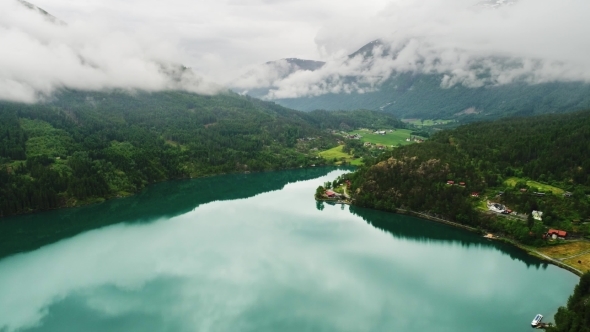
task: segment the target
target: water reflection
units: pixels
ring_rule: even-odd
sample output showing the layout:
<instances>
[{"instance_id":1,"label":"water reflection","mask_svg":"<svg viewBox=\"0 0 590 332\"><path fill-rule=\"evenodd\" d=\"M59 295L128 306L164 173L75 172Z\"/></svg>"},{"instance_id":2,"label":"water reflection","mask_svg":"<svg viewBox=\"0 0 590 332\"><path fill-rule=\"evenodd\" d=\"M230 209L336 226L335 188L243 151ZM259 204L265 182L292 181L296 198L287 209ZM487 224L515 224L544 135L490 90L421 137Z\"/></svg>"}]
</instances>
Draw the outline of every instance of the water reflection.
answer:
<instances>
[{"instance_id":1,"label":"water reflection","mask_svg":"<svg viewBox=\"0 0 590 332\"><path fill-rule=\"evenodd\" d=\"M325 204L321 210L313 198L316 186L343 173L334 172L320 178L293 183L280 190L242 199L204 204L183 214L146 223L149 218L139 218L137 222L117 224L86 232L39 249L0 260L0 331L249 331L454 331L528 331L531 315L540 312L550 317L558 306L564 304L578 278L553 266L543 271L529 269L519 261L503 256L504 249L462 230L409 217L369 210Z\"/></svg>"},{"instance_id":2,"label":"water reflection","mask_svg":"<svg viewBox=\"0 0 590 332\"><path fill-rule=\"evenodd\" d=\"M84 231L122 222L144 222L164 218L169 218L186 213L205 203L216 201L241 199L254 196L262 193L281 189L287 184L316 178L324 176L336 168L319 167L305 169L247 174L234 174L189 180L173 181L156 184L144 191L132 197L110 201L100 204L78 208L66 209L0 219L0 258L19 252L32 250L61 239L71 237Z\"/></svg>"},{"instance_id":3,"label":"water reflection","mask_svg":"<svg viewBox=\"0 0 590 332\"><path fill-rule=\"evenodd\" d=\"M444 243L456 245L457 244L466 248L474 247L493 248L497 249L504 254L509 256L514 260L518 260L524 263L529 267L541 268L546 269L548 264L526 253L525 251L508 244L475 236L470 232L432 221L417 218L398 214L393 214L375 210L351 206L350 212L360 217L369 224L392 235L393 237L397 238L426 243Z\"/></svg>"}]
</instances>

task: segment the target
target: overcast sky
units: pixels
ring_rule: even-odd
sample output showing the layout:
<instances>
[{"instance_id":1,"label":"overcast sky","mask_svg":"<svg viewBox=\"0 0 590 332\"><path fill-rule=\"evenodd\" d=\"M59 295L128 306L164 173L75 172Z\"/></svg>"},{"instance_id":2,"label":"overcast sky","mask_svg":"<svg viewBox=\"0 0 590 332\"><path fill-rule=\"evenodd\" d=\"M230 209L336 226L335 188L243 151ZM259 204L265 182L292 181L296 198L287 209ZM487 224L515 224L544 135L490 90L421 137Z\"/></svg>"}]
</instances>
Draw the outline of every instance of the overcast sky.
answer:
<instances>
[{"instance_id":1,"label":"overcast sky","mask_svg":"<svg viewBox=\"0 0 590 332\"><path fill-rule=\"evenodd\" d=\"M218 91L218 85L225 85L266 61L290 57L330 61L330 65L314 74L306 73L257 81L273 86L275 98L355 90L337 83L342 75L353 75L373 85L394 71L413 71L446 74L441 86L460 84L478 86L476 66L492 73L491 84L503 84L519 79L534 83L556 80L590 80L590 39L586 36L590 28L590 0L520 0L515 4L489 10L477 5L479 0L172 0L165 1L145 0L37 0L32 2L68 24L63 26L52 24L13 0L3 0L0 7L0 99L35 101L63 86L82 89L131 88L154 90L180 87L202 93ZM342 57L378 37L399 52L397 57L385 56L369 66L361 61L346 61ZM177 65L192 67L194 74L179 72ZM335 85L329 86L319 82L331 77ZM171 72L180 78L180 82L168 80Z\"/></svg>"}]
</instances>

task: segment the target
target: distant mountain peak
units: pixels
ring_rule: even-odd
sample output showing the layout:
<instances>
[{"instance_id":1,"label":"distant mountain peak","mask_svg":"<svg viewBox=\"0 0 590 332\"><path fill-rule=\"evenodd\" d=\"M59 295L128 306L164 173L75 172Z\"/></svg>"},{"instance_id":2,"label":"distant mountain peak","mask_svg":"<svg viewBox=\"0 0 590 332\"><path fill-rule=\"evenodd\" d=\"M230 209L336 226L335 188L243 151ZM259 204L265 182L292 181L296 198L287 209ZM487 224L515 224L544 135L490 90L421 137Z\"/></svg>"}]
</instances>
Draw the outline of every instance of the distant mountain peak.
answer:
<instances>
[{"instance_id":1,"label":"distant mountain peak","mask_svg":"<svg viewBox=\"0 0 590 332\"><path fill-rule=\"evenodd\" d=\"M376 39L366 44L348 56L349 58L353 58L358 56L361 55L365 58L373 57L375 48L380 47L384 47L386 46L384 42L380 39Z\"/></svg>"},{"instance_id":2,"label":"distant mountain peak","mask_svg":"<svg viewBox=\"0 0 590 332\"><path fill-rule=\"evenodd\" d=\"M42 9L31 3L24 0L16 0L20 3L26 7L41 14L44 18L51 22L55 24L62 25L64 26L67 25L65 22L50 14L46 11Z\"/></svg>"}]
</instances>

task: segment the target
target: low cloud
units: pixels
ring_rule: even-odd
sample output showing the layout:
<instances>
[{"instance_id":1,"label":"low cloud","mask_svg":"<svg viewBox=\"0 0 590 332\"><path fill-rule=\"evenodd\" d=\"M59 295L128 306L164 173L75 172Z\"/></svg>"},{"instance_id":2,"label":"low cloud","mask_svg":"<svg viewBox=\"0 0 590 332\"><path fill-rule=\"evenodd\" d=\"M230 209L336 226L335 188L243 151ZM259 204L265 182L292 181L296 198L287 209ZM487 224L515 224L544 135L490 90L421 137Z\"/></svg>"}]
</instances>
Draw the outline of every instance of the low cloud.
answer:
<instances>
[{"instance_id":1,"label":"low cloud","mask_svg":"<svg viewBox=\"0 0 590 332\"><path fill-rule=\"evenodd\" d=\"M436 74L442 76L440 84L443 89L460 84L471 88L520 82L535 84L556 81L571 81L590 82L590 58L585 56L590 50L590 43L584 33L590 29L590 22L581 14L590 11L590 3L576 0L556 1L551 0L488 1L492 6L467 0L431 0L427 1L409 0L394 1L372 19L354 23L342 22L323 28L316 37L318 49L329 55L341 52L347 42L378 38L382 42L376 47L372 57L365 57L361 54L353 58L341 55L328 61L324 67L315 71L300 71L273 81L266 87L271 89L266 97L270 99L315 96L328 93L361 93L375 89L385 80L396 73ZM257 82L273 79L271 75Z\"/></svg>"},{"instance_id":2,"label":"low cloud","mask_svg":"<svg viewBox=\"0 0 590 332\"><path fill-rule=\"evenodd\" d=\"M201 93L216 93L220 88L214 84L205 82L190 70L181 66L179 60L183 57L177 52L179 48L175 41L156 35L115 29L99 21L77 21L64 24L23 5L17 1L5 1L0 4L0 44L4 46L0 56L0 99L23 102L34 102L50 95L56 90L63 87L86 90L121 89L140 89L149 91L169 89L181 89Z\"/></svg>"},{"instance_id":3,"label":"low cloud","mask_svg":"<svg viewBox=\"0 0 590 332\"><path fill-rule=\"evenodd\" d=\"M271 99L319 95L327 93L361 93L375 90L391 75L408 72L440 75L440 87L499 85L518 81L533 84L555 81L573 81L590 82L590 42L585 35L590 29L590 22L584 15L590 11L590 2L579 0L376 0L369 3L359 0L304 0L298 1L242 0L171 0L165 4L154 0L91 0L82 2L71 0L36 0L34 3L68 24L64 25L49 20L15 0L0 3L0 43L5 46L0 54L0 99L32 102L48 96L61 87L90 90L111 89L142 89L146 90L183 89L200 93L214 93L225 85L243 93L257 88L269 91L266 97ZM326 65L316 71L297 70L289 61L266 62L289 57L326 61ZM371 59L346 56L368 42L378 39L382 42Z\"/></svg>"}]
</instances>

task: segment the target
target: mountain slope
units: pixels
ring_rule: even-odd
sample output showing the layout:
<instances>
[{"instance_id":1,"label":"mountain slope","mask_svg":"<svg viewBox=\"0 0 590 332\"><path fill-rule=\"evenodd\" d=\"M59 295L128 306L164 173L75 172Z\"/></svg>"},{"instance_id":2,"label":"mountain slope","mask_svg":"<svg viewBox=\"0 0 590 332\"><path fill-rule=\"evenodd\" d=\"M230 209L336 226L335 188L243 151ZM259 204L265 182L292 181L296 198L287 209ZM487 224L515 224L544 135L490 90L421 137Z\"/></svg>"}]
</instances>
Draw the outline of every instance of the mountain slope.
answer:
<instances>
[{"instance_id":1,"label":"mountain slope","mask_svg":"<svg viewBox=\"0 0 590 332\"><path fill-rule=\"evenodd\" d=\"M388 111L399 118L420 118L425 119L456 118L472 121L476 119L494 119L502 116L568 112L590 108L590 84L579 82L551 82L536 84L531 84L521 81L501 85L487 83L480 87L467 87L459 83L447 88L444 83L446 78L444 74L427 74L412 72L394 72L374 87L365 85L354 76L346 77L344 81L351 86L358 86L364 90L360 92L323 93L318 95L276 99L275 102L287 107L304 111L310 111L315 109L338 110L367 109ZM371 68L376 48L379 47L380 56L395 58L398 52L377 39L365 45L346 58L360 57L367 69ZM247 92L255 97L265 97L274 87L270 85ZM297 71L292 71L277 80L283 79ZM328 85L324 82L318 86ZM485 74L480 78L485 79Z\"/></svg>"},{"instance_id":2,"label":"mountain slope","mask_svg":"<svg viewBox=\"0 0 590 332\"><path fill-rule=\"evenodd\" d=\"M474 123L436 134L424 143L401 147L392 151L347 177L351 180L353 196L357 205L392 211L403 209L425 212L471 226L509 234L520 241L530 243L540 241L545 227L554 227L590 235L590 225L576 227L571 220L582 220L590 218L590 163L590 110L565 114L503 119L498 121ZM522 214L531 214L532 210L544 211L542 223L483 218L476 210L486 200L499 202ZM464 182L464 186L448 185L446 181ZM562 195L565 189L573 194L568 197ZM480 198L471 197L474 192L479 193ZM498 191L504 192L503 196L497 196Z\"/></svg>"},{"instance_id":3,"label":"mountain slope","mask_svg":"<svg viewBox=\"0 0 590 332\"><path fill-rule=\"evenodd\" d=\"M389 123L391 127L404 125L390 115L369 111L340 113L336 112L319 112L305 113L285 108L276 104L230 93L208 96L176 91L152 93L137 91L132 94L120 91L106 92L87 92L66 90L54 96L52 101L34 105L0 102L0 169L6 170L0 173L0 216L79 204L105 198L133 193L153 182L171 179L234 172L243 172L302 167L322 163L313 150L335 147L338 139L327 129L369 127L373 124Z\"/></svg>"}]
</instances>

